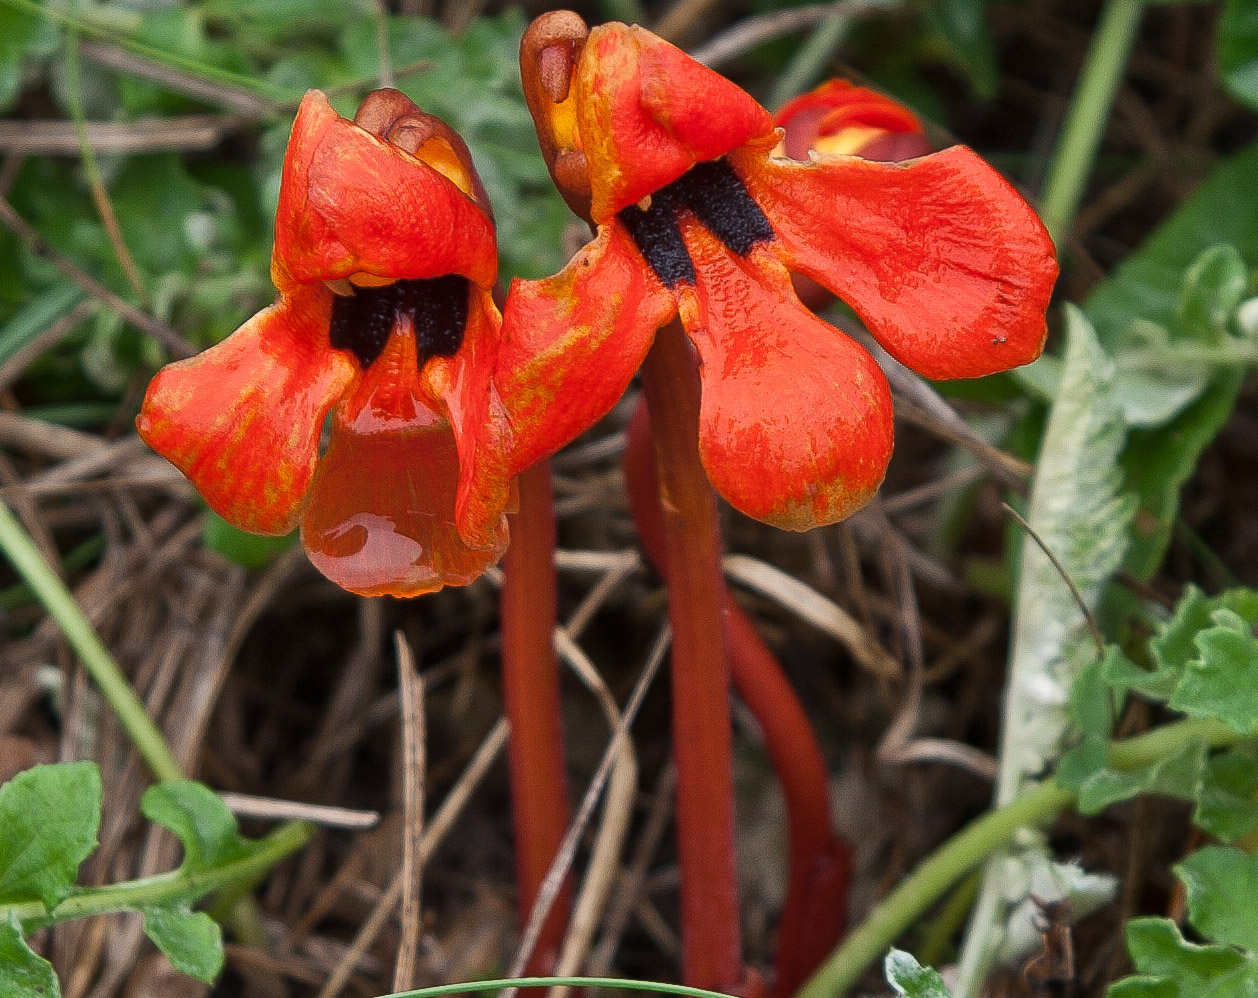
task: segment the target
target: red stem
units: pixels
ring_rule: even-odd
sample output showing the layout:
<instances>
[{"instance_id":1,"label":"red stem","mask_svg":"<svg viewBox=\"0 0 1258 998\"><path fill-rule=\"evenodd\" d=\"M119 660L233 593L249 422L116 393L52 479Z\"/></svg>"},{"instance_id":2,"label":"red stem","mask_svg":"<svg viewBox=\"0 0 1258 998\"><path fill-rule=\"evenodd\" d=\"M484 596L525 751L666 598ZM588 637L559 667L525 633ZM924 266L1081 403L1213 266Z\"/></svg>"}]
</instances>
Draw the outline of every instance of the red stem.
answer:
<instances>
[{"instance_id":1,"label":"red stem","mask_svg":"<svg viewBox=\"0 0 1258 998\"><path fill-rule=\"evenodd\" d=\"M720 568L721 553L714 498L698 456L699 385L696 361L677 321L659 330L643 367L644 394L652 414L672 640L673 739L677 773L676 816L681 877L680 891L684 981L690 986L724 991L742 985L741 933L735 867L735 830L728 665L725 653Z\"/></svg>"},{"instance_id":2,"label":"red stem","mask_svg":"<svg viewBox=\"0 0 1258 998\"><path fill-rule=\"evenodd\" d=\"M525 924L541 884L564 836L570 815L563 750L558 663L553 648L553 631L556 623L555 528L550 463L542 460L525 471L518 478L519 510L509 517L511 544L503 562L504 576L501 611L503 692L510 733L508 746L521 925ZM571 886L567 883L551 910L528 966L528 974L546 974L552 970L563 941L571 903Z\"/></svg>"},{"instance_id":3,"label":"red stem","mask_svg":"<svg viewBox=\"0 0 1258 998\"><path fill-rule=\"evenodd\" d=\"M774 995L792 995L834 946L843 932L850 867L850 848L831 831L828 779L824 759L808 718L782 669L741 607L734 601L722 577L720 581L726 640L734 685L761 726L770 759L782 785L788 824L788 888L780 923ZM639 405L630 422L624 460L629 503L646 556L660 572L665 561L663 528L651 441L651 426L646 408Z\"/></svg>"}]
</instances>

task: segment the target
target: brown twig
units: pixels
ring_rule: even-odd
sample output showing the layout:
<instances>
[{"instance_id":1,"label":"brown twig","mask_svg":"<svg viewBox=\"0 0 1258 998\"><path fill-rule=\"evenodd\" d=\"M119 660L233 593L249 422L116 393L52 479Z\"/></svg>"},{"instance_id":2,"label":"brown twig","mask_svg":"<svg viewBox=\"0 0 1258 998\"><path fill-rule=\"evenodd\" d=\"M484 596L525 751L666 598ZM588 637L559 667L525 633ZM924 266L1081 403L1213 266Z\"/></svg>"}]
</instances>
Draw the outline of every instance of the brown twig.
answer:
<instances>
[{"instance_id":1,"label":"brown twig","mask_svg":"<svg viewBox=\"0 0 1258 998\"><path fill-rule=\"evenodd\" d=\"M417 674L413 652L403 633L399 630L394 633L399 681L402 731L404 818L401 902L401 932L392 990L399 993L417 987L417 965L421 926L421 898L423 867L420 857L424 826L425 777L425 737L424 684Z\"/></svg>"}]
</instances>

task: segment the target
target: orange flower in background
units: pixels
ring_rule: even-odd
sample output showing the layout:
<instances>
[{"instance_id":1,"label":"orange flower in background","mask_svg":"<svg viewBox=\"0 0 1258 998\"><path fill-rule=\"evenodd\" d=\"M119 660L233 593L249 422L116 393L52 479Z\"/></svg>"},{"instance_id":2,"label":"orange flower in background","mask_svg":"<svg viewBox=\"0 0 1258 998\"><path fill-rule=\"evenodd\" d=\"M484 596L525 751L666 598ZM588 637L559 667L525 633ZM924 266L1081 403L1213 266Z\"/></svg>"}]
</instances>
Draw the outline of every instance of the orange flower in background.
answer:
<instances>
[{"instance_id":1,"label":"orange flower in background","mask_svg":"<svg viewBox=\"0 0 1258 998\"><path fill-rule=\"evenodd\" d=\"M883 374L861 346L802 307L791 286L791 272L808 276L849 303L891 355L930 378L976 377L1023 364L1039 355L1045 334L1044 314L1057 271L1051 240L1033 211L1001 177L971 151L959 146L900 165L826 154L804 163L771 156L779 141L771 116L745 92L648 31L615 23L588 30L576 14L557 11L534 21L521 44L522 76L544 156L569 205L596 227L596 236L557 276L541 281L516 281L508 294L496 381L509 429L510 469L513 473L562 446L606 413L626 388L661 325L678 313L701 364L700 456L712 484L736 509L780 527L804 529L844 518L868 501L882 480L893 444L891 399Z\"/></svg>"},{"instance_id":2,"label":"orange flower in background","mask_svg":"<svg viewBox=\"0 0 1258 998\"><path fill-rule=\"evenodd\" d=\"M797 160L808 160L810 151L830 155L858 155L866 159L888 162L900 161L931 153L933 149L918 118L908 108L877 92L854 85L844 80L833 79L788 102L774 116L775 124L783 130L781 142L775 152Z\"/></svg>"},{"instance_id":3,"label":"orange flower in background","mask_svg":"<svg viewBox=\"0 0 1258 998\"><path fill-rule=\"evenodd\" d=\"M307 93L296 116L282 174L271 270L279 300L201 356L162 368L150 385L137 424L141 436L187 476L212 508L234 526L257 533L284 534L300 523L302 540L313 563L333 581L361 595L413 595L472 580L498 559L507 544L503 506L479 501L469 493L472 437L468 413L484 414L501 319L489 293L497 276L493 220L464 143L440 120L423 113L399 91L379 90L366 97L353 122L340 117L318 90ZM333 411L330 441L320 457L320 436L328 411ZM496 483L501 461L478 469L480 479ZM493 486L506 501L506 480Z\"/></svg>"}]
</instances>

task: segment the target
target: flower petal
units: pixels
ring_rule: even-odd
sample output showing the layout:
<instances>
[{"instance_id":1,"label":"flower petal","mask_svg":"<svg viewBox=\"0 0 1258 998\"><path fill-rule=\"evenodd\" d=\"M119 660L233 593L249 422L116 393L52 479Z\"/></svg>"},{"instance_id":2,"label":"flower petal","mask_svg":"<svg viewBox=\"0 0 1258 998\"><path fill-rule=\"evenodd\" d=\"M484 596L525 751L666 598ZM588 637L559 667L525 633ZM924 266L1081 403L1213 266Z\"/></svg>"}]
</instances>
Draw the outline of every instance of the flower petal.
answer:
<instances>
[{"instance_id":1,"label":"flower petal","mask_svg":"<svg viewBox=\"0 0 1258 998\"><path fill-rule=\"evenodd\" d=\"M772 117L745 91L645 29L614 23L593 28L582 53L577 79L577 116L591 178L593 200L591 214L596 223L608 222L616 212L639 201L679 177L695 163L720 157L754 138L773 134Z\"/></svg>"},{"instance_id":2,"label":"flower petal","mask_svg":"<svg viewBox=\"0 0 1258 998\"><path fill-rule=\"evenodd\" d=\"M969 149L954 148L902 164L875 163L854 157L821 157L810 163L770 160L740 151L729 158L778 233L779 252L789 268L807 275L849 303L894 357L929 378L976 377L1028 363L1039 355L1046 334L1044 315L1058 270L1052 243L1034 211L1003 178Z\"/></svg>"},{"instance_id":3,"label":"flower petal","mask_svg":"<svg viewBox=\"0 0 1258 998\"><path fill-rule=\"evenodd\" d=\"M677 308L672 295L652 272L623 228L615 224L601 228L596 239L578 252L559 274L541 281L513 281L504 311L502 339L495 376L507 424L507 440L511 451L510 470L513 475L570 442L608 412L623 393L646 354L656 331Z\"/></svg>"},{"instance_id":4,"label":"flower petal","mask_svg":"<svg viewBox=\"0 0 1258 998\"><path fill-rule=\"evenodd\" d=\"M502 513L511 503L511 478L507 445L508 421L493 381L503 320L489 293L474 287L463 341L457 353L450 357L433 357L423 367L420 379L426 393L443 408L453 433L459 458L459 484L455 519L464 542L475 548L492 547L497 543Z\"/></svg>"},{"instance_id":5,"label":"flower petal","mask_svg":"<svg viewBox=\"0 0 1258 998\"><path fill-rule=\"evenodd\" d=\"M682 320L701 360L700 456L711 481L721 495L745 514L781 528L803 530L843 519L867 503L881 483L893 446L892 401L883 373L862 347L806 310L794 295L789 275L768 246L757 246L745 257L735 256L699 224L688 220L681 226L698 274L697 285L679 292Z\"/></svg>"},{"instance_id":6,"label":"flower petal","mask_svg":"<svg viewBox=\"0 0 1258 998\"><path fill-rule=\"evenodd\" d=\"M323 420L331 406L353 381L357 367L347 354L331 349L327 342L331 293L322 288L299 290L256 315L223 342L193 358L162 368L150 383L136 426L142 438L186 475L213 510L235 526L255 533L281 535L295 527L314 472Z\"/></svg>"},{"instance_id":7,"label":"flower petal","mask_svg":"<svg viewBox=\"0 0 1258 998\"><path fill-rule=\"evenodd\" d=\"M414 341L409 329L396 328L385 351L362 378L355 392L336 408L329 448L319 464L300 534L311 561L324 575L345 589L366 596L412 596L474 581L502 555L507 544L506 521L500 514L490 547L477 551L464 544L454 524L460 461L450 425L429 407L419 386Z\"/></svg>"},{"instance_id":8,"label":"flower petal","mask_svg":"<svg viewBox=\"0 0 1258 998\"><path fill-rule=\"evenodd\" d=\"M492 286L496 273L496 255L492 222L475 202L442 174L410 154L336 114L322 93L310 90L304 98L295 121L285 161L276 222L276 241L272 267L277 286L337 279L361 272L387 279L435 277L457 272L484 287Z\"/></svg>"},{"instance_id":9,"label":"flower petal","mask_svg":"<svg viewBox=\"0 0 1258 998\"><path fill-rule=\"evenodd\" d=\"M911 110L886 96L840 79L832 79L785 104L774 116L775 124L783 129L783 148L786 156L798 160L807 160L809 149L835 154L860 154L865 158L886 160L903 159L909 156L870 155L867 150L871 142L878 142L880 137L917 135L915 156L930 152L931 148L922 135L922 126Z\"/></svg>"}]
</instances>

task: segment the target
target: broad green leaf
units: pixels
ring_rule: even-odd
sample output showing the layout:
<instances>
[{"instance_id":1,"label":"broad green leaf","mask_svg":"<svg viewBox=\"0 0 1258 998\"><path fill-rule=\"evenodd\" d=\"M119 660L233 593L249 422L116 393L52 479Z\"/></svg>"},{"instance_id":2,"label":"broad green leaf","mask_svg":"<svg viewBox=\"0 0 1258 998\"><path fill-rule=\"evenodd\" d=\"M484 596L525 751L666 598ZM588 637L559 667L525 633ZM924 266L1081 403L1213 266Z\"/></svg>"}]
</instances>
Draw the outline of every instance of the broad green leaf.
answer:
<instances>
[{"instance_id":1,"label":"broad green leaf","mask_svg":"<svg viewBox=\"0 0 1258 998\"><path fill-rule=\"evenodd\" d=\"M1219 609L1210 614L1213 626L1198 633L1195 640L1199 655L1190 661L1169 703L1171 707L1195 717L1212 717L1222 721L1241 735L1250 733L1258 722L1258 639L1254 636L1252 623L1230 609Z\"/></svg>"},{"instance_id":2,"label":"broad green leaf","mask_svg":"<svg viewBox=\"0 0 1258 998\"><path fill-rule=\"evenodd\" d=\"M1258 822L1258 759L1252 749L1235 749L1210 758L1206 768L1202 785L1198 792L1193 822L1209 834L1225 842L1235 841L1250 832Z\"/></svg>"},{"instance_id":3,"label":"broad green leaf","mask_svg":"<svg viewBox=\"0 0 1258 998\"><path fill-rule=\"evenodd\" d=\"M59 984L51 964L33 952L26 943L15 916L11 915L8 921L0 922L0 998L60 998Z\"/></svg>"},{"instance_id":4,"label":"broad green leaf","mask_svg":"<svg viewBox=\"0 0 1258 998\"><path fill-rule=\"evenodd\" d=\"M896 993L907 998L949 998L949 994L939 973L931 968L922 967L913 956L906 952L892 948L888 953L884 963L885 977Z\"/></svg>"},{"instance_id":5,"label":"broad green leaf","mask_svg":"<svg viewBox=\"0 0 1258 998\"><path fill-rule=\"evenodd\" d=\"M79 865L96 847L102 802L100 773L94 763L81 762L35 766L18 774L0 788L0 903L40 900L49 911L68 894L77 877Z\"/></svg>"},{"instance_id":6,"label":"broad green leaf","mask_svg":"<svg viewBox=\"0 0 1258 998\"><path fill-rule=\"evenodd\" d=\"M1227 421L1236 403L1246 372L1239 366L1222 371L1206 384L1195 401L1179 411L1168 424L1154 429L1134 428L1129 434L1122 461L1126 476L1126 487L1137 496L1139 505L1134 521L1124 566L1139 579L1150 579L1157 571L1169 543L1173 524L1178 513L1180 491L1193 474L1201 454Z\"/></svg>"},{"instance_id":7,"label":"broad green leaf","mask_svg":"<svg viewBox=\"0 0 1258 998\"><path fill-rule=\"evenodd\" d=\"M250 534L236 528L211 511L207 515L203 532L203 542L205 547L248 569L262 568L296 543L297 532L278 537Z\"/></svg>"},{"instance_id":8,"label":"broad green leaf","mask_svg":"<svg viewBox=\"0 0 1258 998\"><path fill-rule=\"evenodd\" d=\"M236 860L248 854L256 845L239 834L236 820L219 797L202 784L189 780L178 780L151 786L141 798L141 812L151 821L172 831L184 846L185 854L181 870L196 871Z\"/></svg>"},{"instance_id":9,"label":"broad green leaf","mask_svg":"<svg viewBox=\"0 0 1258 998\"><path fill-rule=\"evenodd\" d=\"M1258 111L1258 6L1250 0L1227 0L1218 24L1217 47L1218 63L1226 86L1235 99Z\"/></svg>"},{"instance_id":10,"label":"broad green leaf","mask_svg":"<svg viewBox=\"0 0 1258 998\"><path fill-rule=\"evenodd\" d=\"M1167 329L1174 325L1185 273L1203 252L1222 243L1234 246L1249 269L1258 268L1258 187L1251 179L1258 174L1258 146L1256 142L1227 159L1104 281L1097 285L1084 306L1103 344L1112 348L1137 320ZM1138 496L1139 512L1125 567L1139 578L1149 579L1160 565L1179 506L1179 491L1191 475L1201 454L1226 421L1239 394L1244 372L1231 368L1219 371L1202 389L1195 401L1184 408L1162 429L1133 430L1122 460L1129 488ZM1254 9L1250 0L1233 0L1232 7Z\"/></svg>"},{"instance_id":11,"label":"broad green leaf","mask_svg":"<svg viewBox=\"0 0 1258 998\"><path fill-rule=\"evenodd\" d=\"M1184 884L1190 921L1194 927L1210 939L1254 952L1258 949L1258 874L1258 854L1249 854L1232 847L1212 846L1193 853L1175 867L1176 874Z\"/></svg>"},{"instance_id":12,"label":"broad green leaf","mask_svg":"<svg viewBox=\"0 0 1258 998\"><path fill-rule=\"evenodd\" d=\"M185 906L163 906L143 909L143 930L148 937L167 958L175 969L208 984L212 984L222 970L224 959L221 929L215 921L203 912L194 912Z\"/></svg>"},{"instance_id":13,"label":"broad green leaf","mask_svg":"<svg viewBox=\"0 0 1258 998\"><path fill-rule=\"evenodd\" d=\"M1211 247L1226 243L1235 247L1250 268L1258 266L1258 186L1251 181L1258 173L1258 143L1254 143L1222 162L1207 178L1107 279L1096 286L1084 307L1102 343L1110 346L1135 318L1169 327L1174 319L1183 276L1200 254Z\"/></svg>"}]
</instances>

